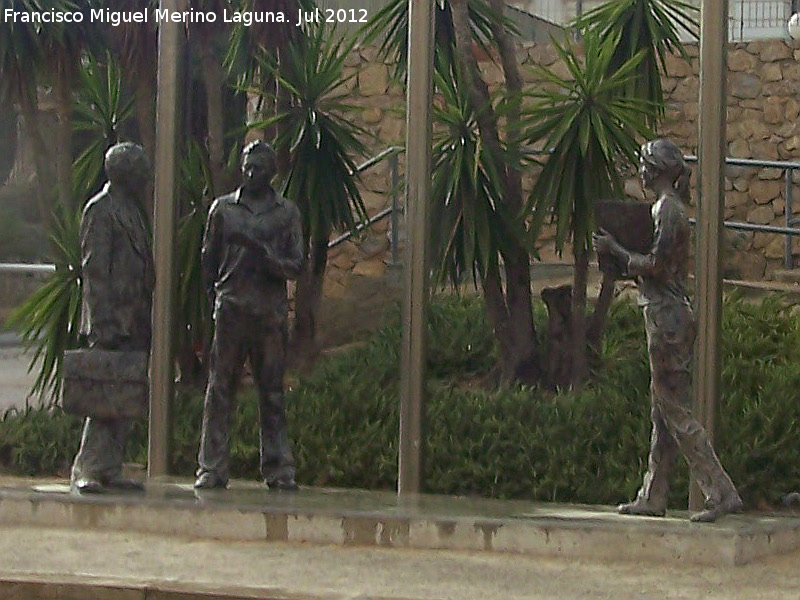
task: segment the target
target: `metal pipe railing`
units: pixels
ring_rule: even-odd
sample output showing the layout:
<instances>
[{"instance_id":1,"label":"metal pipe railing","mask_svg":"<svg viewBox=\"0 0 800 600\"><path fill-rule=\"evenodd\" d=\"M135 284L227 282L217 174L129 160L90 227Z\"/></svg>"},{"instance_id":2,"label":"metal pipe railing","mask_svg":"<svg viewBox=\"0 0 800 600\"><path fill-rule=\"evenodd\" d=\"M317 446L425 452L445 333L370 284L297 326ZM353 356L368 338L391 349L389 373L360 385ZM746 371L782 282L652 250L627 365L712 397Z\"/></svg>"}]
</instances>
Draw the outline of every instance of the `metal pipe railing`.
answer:
<instances>
[{"instance_id":1,"label":"metal pipe railing","mask_svg":"<svg viewBox=\"0 0 800 600\"><path fill-rule=\"evenodd\" d=\"M800 229L794 226L800 224L800 218L793 215L793 175L795 170L800 171L800 162L748 159L727 157L726 165L756 168L775 168L783 170L785 174L785 227L730 221L724 221L723 226L730 229L785 235L785 249L784 264L787 269L793 268L792 245L792 236L800 236ZM405 150L400 146L391 146L356 167L354 173L360 173L387 159L391 185L391 206L379 212L363 222L357 224L354 230L346 232L330 241L329 248L335 247L384 218L391 217L392 234L391 239L391 261L394 266L399 263L399 220L403 210L399 202L399 154ZM27 274L47 274L55 272L55 264L0 263L0 273ZM684 160L693 163L697 162L697 156L687 155ZM695 219L690 219L690 223L695 224Z\"/></svg>"},{"instance_id":2,"label":"metal pipe railing","mask_svg":"<svg viewBox=\"0 0 800 600\"><path fill-rule=\"evenodd\" d=\"M380 220L390 216L392 229L391 242L391 265L397 265L399 260L399 216L402 212L402 208L399 203L399 162L398 155L406 149L400 146L392 146L382 151L355 168L351 174L360 173L388 158L389 165L388 169L391 183L391 206L381 211L364 221L357 224L355 228L335 238L329 242L328 247L332 248L351 238L355 234L361 232Z\"/></svg>"},{"instance_id":3,"label":"metal pipe railing","mask_svg":"<svg viewBox=\"0 0 800 600\"><path fill-rule=\"evenodd\" d=\"M785 227L770 226L728 221L724 222L724 227L741 230L784 234L784 268L789 269L793 268L792 241L792 236L800 235L800 231L793 226L800 223L800 218L794 217L793 210L793 188L794 170L800 170L800 162L750 159L726 157L725 161L726 165L754 168L774 168L783 170L785 182L785 194L784 217ZM697 156L688 155L684 157L687 162L698 162Z\"/></svg>"},{"instance_id":4,"label":"metal pipe railing","mask_svg":"<svg viewBox=\"0 0 800 600\"><path fill-rule=\"evenodd\" d=\"M0 263L0 273L23 274L23 275L32 274L47 274L54 273L57 267L53 264L41 264L19 263Z\"/></svg>"}]
</instances>

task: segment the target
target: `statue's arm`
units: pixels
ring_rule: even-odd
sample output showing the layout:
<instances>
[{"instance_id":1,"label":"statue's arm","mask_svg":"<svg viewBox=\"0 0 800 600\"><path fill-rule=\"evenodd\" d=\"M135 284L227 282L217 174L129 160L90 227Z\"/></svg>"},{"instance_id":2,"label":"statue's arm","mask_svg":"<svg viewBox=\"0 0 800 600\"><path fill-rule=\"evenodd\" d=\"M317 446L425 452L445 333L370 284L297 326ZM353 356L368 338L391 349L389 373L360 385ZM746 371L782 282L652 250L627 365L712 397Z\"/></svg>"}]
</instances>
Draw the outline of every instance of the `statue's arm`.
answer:
<instances>
[{"instance_id":1,"label":"statue's arm","mask_svg":"<svg viewBox=\"0 0 800 600\"><path fill-rule=\"evenodd\" d=\"M265 244L262 248L268 268L273 275L279 278L287 280L294 280L298 279L302 271L304 255L304 249L300 211L293 204L289 209L290 213L286 227L281 233L277 245L280 249L279 253L275 253L273 244Z\"/></svg>"},{"instance_id":2,"label":"statue's arm","mask_svg":"<svg viewBox=\"0 0 800 600\"><path fill-rule=\"evenodd\" d=\"M647 277L658 276L663 270L667 257L672 250L673 242L675 238L673 230L675 226L673 214L668 212L656 217L653 241L650 252L645 255L624 249L625 255L623 264L627 264L627 274L634 277L642 276Z\"/></svg>"},{"instance_id":3,"label":"statue's arm","mask_svg":"<svg viewBox=\"0 0 800 600\"><path fill-rule=\"evenodd\" d=\"M603 230L599 233L593 235L593 245L598 252L612 255L625 269L625 275L632 277L654 277L662 270L665 257L670 250L672 236L670 228L671 224L668 219L665 223L660 218L656 218L653 243L649 253L643 254L628 249L623 246L609 233Z\"/></svg>"},{"instance_id":4,"label":"statue's arm","mask_svg":"<svg viewBox=\"0 0 800 600\"><path fill-rule=\"evenodd\" d=\"M112 290L113 278L111 261L112 257L113 234L111 218L105 206L96 204L88 207L82 218L80 229L81 254L82 258L81 268L86 307L89 309L92 332L101 346L108 347L113 344L116 332L115 301Z\"/></svg>"},{"instance_id":5,"label":"statue's arm","mask_svg":"<svg viewBox=\"0 0 800 600\"><path fill-rule=\"evenodd\" d=\"M222 224L218 201L215 201L209 210L202 243L201 256L201 271L204 289L209 302L213 305L215 297L214 285L218 276L222 243Z\"/></svg>"}]
</instances>

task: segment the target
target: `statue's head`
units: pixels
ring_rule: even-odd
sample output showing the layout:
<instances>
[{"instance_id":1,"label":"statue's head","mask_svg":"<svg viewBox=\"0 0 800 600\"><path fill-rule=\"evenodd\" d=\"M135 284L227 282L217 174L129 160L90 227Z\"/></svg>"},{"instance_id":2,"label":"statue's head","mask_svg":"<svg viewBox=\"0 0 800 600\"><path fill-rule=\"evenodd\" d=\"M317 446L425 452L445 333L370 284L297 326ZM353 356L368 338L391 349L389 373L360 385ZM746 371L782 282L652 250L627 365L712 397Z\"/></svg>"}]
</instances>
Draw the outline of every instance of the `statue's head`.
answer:
<instances>
[{"instance_id":1,"label":"statue's head","mask_svg":"<svg viewBox=\"0 0 800 600\"><path fill-rule=\"evenodd\" d=\"M141 146L131 142L123 142L110 147L105 155L105 171L111 183L135 195L145 190L150 174L150 164Z\"/></svg>"},{"instance_id":2,"label":"statue's head","mask_svg":"<svg viewBox=\"0 0 800 600\"><path fill-rule=\"evenodd\" d=\"M687 198L689 194L689 180L691 171L684 160L681 150L670 140L661 138L643 144L640 151L640 165L639 172L644 188L657 190L662 186L669 186L678 191L682 198Z\"/></svg>"},{"instance_id":3,"label":"statue's head","mask_svg":"<svg viewBox=\"0 0 800 600\"><path fill-rule=\"evenodd\" d=\"M261 140L256 140L247 145L242 152L242 168L243 181L242 186L248 193L257 193L262 192L268 188L272 179L277 171L277 156L270 144Z\"/></svg>"}]
</instances>

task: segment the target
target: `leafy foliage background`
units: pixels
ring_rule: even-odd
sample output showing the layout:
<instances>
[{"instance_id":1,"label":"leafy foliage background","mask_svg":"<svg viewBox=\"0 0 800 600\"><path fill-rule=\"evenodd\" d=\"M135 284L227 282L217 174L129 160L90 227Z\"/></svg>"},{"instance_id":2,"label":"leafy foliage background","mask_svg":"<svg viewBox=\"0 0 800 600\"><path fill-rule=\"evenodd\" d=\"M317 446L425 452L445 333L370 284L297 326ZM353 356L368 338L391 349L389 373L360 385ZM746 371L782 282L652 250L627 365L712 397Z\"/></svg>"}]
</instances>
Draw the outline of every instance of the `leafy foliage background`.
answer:
<instances>
[{"instance_id":1,"label":"leafy foliage background","mask_svg":"<svg viewBox=\"0 0 800 600\"><path fill-rule=\"evenodd\" d=\"M521 386L486 390L481 378L492 369L495 349L480 298L441 296L431 306L427 422L427 456L423 483L426 492L565 502L612 504L634 497L645 468L649 441L649 377L642 318L633 303L624 299L612 306L608 332L591 381L581 391L552 394ZM754 303L734 296L726 300L723 315L723 374L717 451L749 506L774 502L788 491L800 489L800 313L778 296ZM304 485L381 489L394 489L397 473L399 309L387 315L387 323L363 345L323 360L313 372L290 386L288 416L299 471L298 480ZM79 442L80 422L56 407L7 411L0 421L0 467L8 472L32 475L65 474ZM179 392L174 408L172 471L190 477L195 467L202 411L201 395ZM235 477L258 478L256 401L251 389L240 392L231 438L232 471ZM688 472L681 460L673 480L671 507L686 507ZM139 423L129 441L129 460L146 461L146 424ZM543 308L537 305L536 320L544 320Z\"/></svg>"}]
</instances>

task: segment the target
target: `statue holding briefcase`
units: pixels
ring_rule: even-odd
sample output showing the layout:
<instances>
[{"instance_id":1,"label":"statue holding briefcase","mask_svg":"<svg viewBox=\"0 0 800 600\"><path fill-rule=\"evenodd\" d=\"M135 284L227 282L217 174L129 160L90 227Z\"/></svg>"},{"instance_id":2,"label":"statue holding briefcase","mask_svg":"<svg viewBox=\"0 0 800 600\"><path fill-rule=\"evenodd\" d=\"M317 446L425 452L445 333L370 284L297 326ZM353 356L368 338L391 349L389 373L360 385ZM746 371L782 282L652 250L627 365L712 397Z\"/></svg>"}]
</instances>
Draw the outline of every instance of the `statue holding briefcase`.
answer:
<instances>
[{"instance_id":1,"label":"statue holding briefcase","mask_svg":"<svg viewBox=\"0 0 800 600\"><path fill-rule=\"evenodd\" d=\"M132 143L120 143L110 148L105 155L105 169L109 180L101 191L87 202L82 215L80 231L83 296L81 332L88 338L90 350L76 351L65 359L64 408L85 417L80 449L75 458L71 474L71 487L74 492L94 493L103 491L106 487L128 489L142 487L137 483L122 478L122 465L125 442L133 417L142 414L146 406L146 365L151 339L151 311L154 271L149 232L143 212L144 198L150 168L142 147Z\"/></svg>"}]
</instances>

